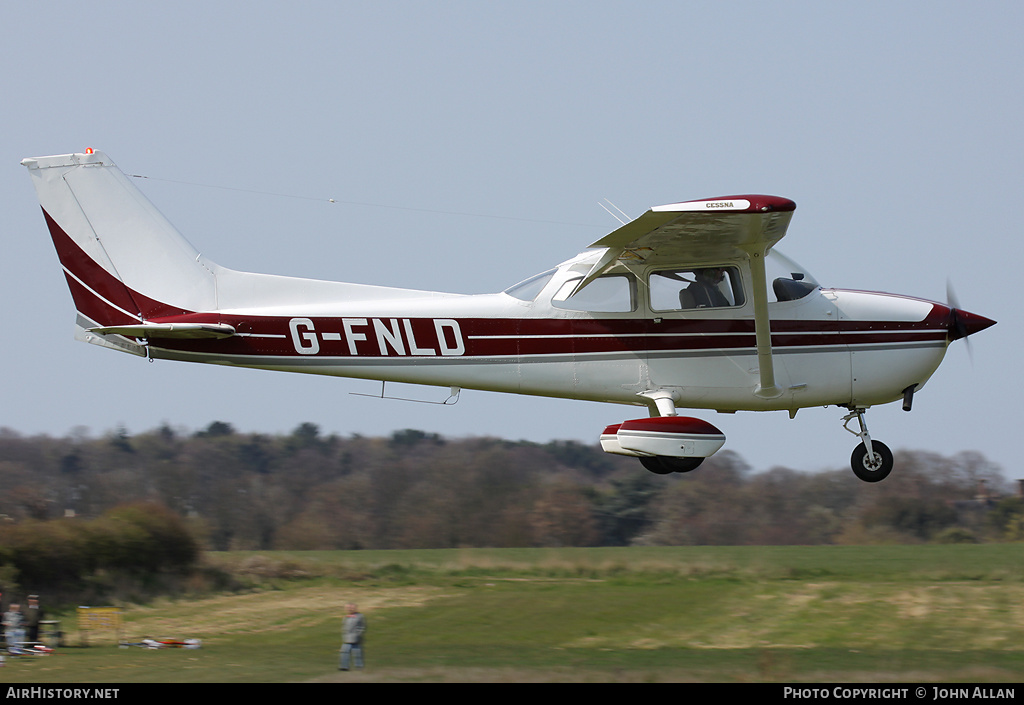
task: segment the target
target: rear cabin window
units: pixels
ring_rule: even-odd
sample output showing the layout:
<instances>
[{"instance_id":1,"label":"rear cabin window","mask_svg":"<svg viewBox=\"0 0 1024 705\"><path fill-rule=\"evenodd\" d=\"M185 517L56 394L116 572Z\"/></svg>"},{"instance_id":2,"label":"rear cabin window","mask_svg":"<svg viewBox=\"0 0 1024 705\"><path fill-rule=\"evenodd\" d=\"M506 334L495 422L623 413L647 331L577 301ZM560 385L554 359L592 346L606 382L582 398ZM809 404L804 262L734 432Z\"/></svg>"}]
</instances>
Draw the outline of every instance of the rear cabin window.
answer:
<instances>
[{"instance_id":1,"label":"rear cabin window","mask_svg":"<svg viewBox=\"0 0 1024 705\"><path fill-rule=\"evenodd\" d=\"M536 275L505 290L506 294L523 301L533 301L540 292L547 284L557 270L553 269L546 272Z\"/></svg>"},{"instance_id":2,"label":"rear cabin window","mask_svg":"<svg viewBox=\"0 0 1024 705\"><path fill-rule=\"evenodd\" d=\"M571 295L575 287L583 278L579 277L568 280L559 289L552 299L552 304L557 308L580 311L611 313L623 313L635 310L635 285L632 277L620 275L600 276L574 295Z\"/></svg>"}]
</instances>

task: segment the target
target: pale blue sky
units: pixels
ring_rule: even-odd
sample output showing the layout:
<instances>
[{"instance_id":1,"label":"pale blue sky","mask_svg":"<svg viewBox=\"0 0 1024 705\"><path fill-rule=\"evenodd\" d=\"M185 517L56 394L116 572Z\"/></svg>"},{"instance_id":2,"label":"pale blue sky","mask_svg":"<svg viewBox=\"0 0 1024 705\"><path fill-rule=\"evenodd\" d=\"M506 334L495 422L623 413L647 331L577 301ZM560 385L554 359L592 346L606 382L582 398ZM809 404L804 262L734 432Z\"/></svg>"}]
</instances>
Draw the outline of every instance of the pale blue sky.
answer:
<instances>
[{"instance_id":1,"label":"pale blue sky","mask_svg":"<svg viewBox=\"0 0 1024 705\"><path fill-rule=\"evenodd\" d=\"M639 415L628 407L468 392L451 408L352 397L380 389L376 383L141 360L73 341L73 308L21 158L95 148L105 151L127 172L154 177L138 185L196 246L216 262L232 268L467 293L496 291L571 256L618 225L596 204L606 197L633 217L660 203L751 191L793 198L799 206L782 248L826 285L890 291L943 300L949 277L964 307L1000 322L973 339L974 366L959 342L907 414L893 404L869 414L873 435L896 449L979 450L1003 466L1008 477L1021 477L1012 423L1020 403L1020 212L1024 139L1021 135L1024 6L1014 2L436 2L179 2L5 3L0 154L4 257L0 258L0 284L7 310L0 424L25 433L64 434L79 424L99 434L121 425L136 433L166 422L192 431L220 419L244 431L285 432L308 420L330 433L380 435L410 427L454 437L477 435L595 442L603 426ZM779 464L809 470L846 466L856 440L841 429L841 409L774 414L702 415L727 433L728 445L758 470Z\"/></svg>"}]
</instances>

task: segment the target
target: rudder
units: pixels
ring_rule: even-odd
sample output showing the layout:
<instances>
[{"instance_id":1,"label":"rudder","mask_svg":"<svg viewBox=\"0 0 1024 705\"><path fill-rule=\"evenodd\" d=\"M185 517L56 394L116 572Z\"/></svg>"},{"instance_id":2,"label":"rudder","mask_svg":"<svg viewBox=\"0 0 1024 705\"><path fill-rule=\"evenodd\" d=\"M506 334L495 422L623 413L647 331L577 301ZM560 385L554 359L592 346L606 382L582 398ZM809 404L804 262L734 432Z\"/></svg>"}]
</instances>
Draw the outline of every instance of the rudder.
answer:
<instances>
[{"instance_id":1,"label":"rudder","mask_svg":"<svg viewBox=\"0 0 1024 705\"><path fill-rule=\"evenodd\" d=\"M104 153L92 152L22 160L30 173L80 318L80 328L123 325L144 322L148 319L216 309L216 265L205 261L201 256ZM132 346L115 346L136 353Z\"/></svg>"}]
</instances>

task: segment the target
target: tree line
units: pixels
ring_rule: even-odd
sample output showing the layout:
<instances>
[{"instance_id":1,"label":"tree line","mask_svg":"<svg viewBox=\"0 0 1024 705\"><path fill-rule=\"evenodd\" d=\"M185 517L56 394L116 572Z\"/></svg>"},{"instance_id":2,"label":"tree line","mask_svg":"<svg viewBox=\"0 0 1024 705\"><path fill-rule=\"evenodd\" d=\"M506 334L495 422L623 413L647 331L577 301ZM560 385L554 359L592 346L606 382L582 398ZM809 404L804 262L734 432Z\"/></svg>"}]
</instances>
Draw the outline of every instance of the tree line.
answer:
<instances>
[{"instance_id":1,"label":"tree line","mask_svg":"<svg viewBox=\"0 0 1024 705\"><path fill-rule=\"evenodd\" d=\"M119 429L97 438L78 432L65 437L25 436L0 428L0 519L8 529L36 522L96 520L128 502L146 502L183 519L199 546L212 550L341 549L629 545L822 544L949 541L999 541L1024 539L1024 502L999 468L975 451L948 456L919 451L896 453L897 471L878 485L862 483L847 468L808 474L781 467L755 473L736 452L721 451L692 473L659 476L646 472L633 459L605 454L598 447L565 440L545 444L489 438L450 439L416 430L398 431L386 437L324 435L314 423L303 423L286 435L243 433L219 420L194 433L165 426L133 436Z\"/></svg>"}]
</instances>

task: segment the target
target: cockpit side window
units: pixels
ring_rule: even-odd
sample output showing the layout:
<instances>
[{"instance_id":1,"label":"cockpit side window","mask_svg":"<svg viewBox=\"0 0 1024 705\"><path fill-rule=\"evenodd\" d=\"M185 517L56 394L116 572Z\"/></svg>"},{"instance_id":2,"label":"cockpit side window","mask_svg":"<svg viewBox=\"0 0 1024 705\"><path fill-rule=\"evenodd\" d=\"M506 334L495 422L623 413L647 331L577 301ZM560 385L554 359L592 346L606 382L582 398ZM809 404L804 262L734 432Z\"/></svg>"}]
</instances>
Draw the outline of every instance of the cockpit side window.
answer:
<instances>
[{"instance_id":1,"label":"cockpit side window","mask_svg":"<svg viewBox=\"0 0 1024 705\"><path fill-rule=\"evenodd\" d=\"M623 313L635 310L635 281L632 277L621 275L605 275L596 279L573 296L572 292L583 277L575 277L564 282L552 299L552 305L558 308L579 311L611 313Z\"/></svg>"},{"instance_id":2,"label":"cockpit side window","mask_svg":"<svg viewBox=\"0 0 1024 705\"><path fill-rule=\"evenodd\" d=\"M734 267L718 266L696 268L664 270L653 272L649 278L651 305L653 311L695 310L709 308L722 308L742 306L746 301L738 269Z\"/></svg>"}]
</instances>

